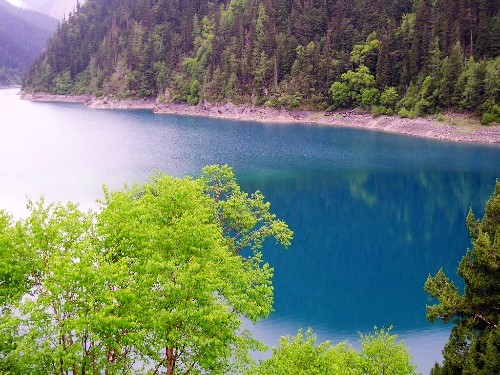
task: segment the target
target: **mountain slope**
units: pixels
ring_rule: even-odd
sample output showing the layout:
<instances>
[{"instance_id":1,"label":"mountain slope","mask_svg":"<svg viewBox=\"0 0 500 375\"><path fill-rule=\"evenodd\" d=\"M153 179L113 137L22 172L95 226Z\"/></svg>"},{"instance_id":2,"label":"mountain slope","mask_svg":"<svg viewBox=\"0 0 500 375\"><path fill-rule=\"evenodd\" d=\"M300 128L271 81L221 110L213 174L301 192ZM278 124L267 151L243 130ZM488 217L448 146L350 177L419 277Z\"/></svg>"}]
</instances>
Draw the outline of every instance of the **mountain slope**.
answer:
<instances>
[{"instance_id":1,"label":"mountain slope","mask_svg":"<svg viewBox=\"0 0 500 375\"><path fill-rule=\"evenodd\" d=\"M250 102L288 108L296 107L317 109L362 106L385 114L395 110L409 116L454 108L476 111L500 116L498 85L499 80L500 24L499 2L494 0L266 0L112 0L106 1L89 0L60 27L55 38L50 42L46 53L34 66L25 83L25 90L64 93L87 92L99 96L136 97L153 96L194 104L203 100L214 102Z\"/></svg>"},{"instance_id":2,"label":"mountain slope","mask_svg":"<svg viewBox=\"0 0 500 375\"><path fill-rule=\"evenodd\" d=\"M0 0L0 7L7 9L11 13L26 22L35 26L40 29L50 33L54 32L57 26L57 21L55 18L38 11L31 9L23 8L11 5L10 3L5 0Z\"/></svg>"},{"instance_id":3,"label":"mountain slope","mask_svg":"<svg viewBox=\"0 0 500 375\"><path fill-rule=\"evenodd\" d=\"M20 82L20 75L29 67L36 57L44 48L49 37L55 30L57 26L57 21L45 15L15 7L3 0L0 0L0 84L6 84Z\"/></svg>"}]
</instances>

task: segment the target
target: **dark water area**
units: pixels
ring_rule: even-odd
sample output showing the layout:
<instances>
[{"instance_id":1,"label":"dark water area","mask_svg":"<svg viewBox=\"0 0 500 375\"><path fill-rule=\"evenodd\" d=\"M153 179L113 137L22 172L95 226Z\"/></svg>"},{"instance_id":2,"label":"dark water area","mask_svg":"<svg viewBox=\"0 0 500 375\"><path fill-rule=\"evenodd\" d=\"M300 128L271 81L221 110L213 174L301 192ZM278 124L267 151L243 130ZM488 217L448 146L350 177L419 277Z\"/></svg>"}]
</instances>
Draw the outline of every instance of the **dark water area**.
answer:
<instances>
[{"instance_id":1,"label":"dark water area","mask_svg":"<svg viewBox=\"0 0 500 375\"><path fill-rule=\"evenodd\" d=\"M21 102L14 89L0 90L0 207L22 217L27 195L35 199L42 195L49 201L77 201L83 208L96 207L95 199L102 197L101 187L121 188L125 184L144 181L157 170L172 175L198 175L204 165L217 163L232 165L244 190L250 191L261 190L271 203L272 210L287 222L295 234L293 244L287 251L268 241L264 257L274 268L275 310L268 319L251 328L255 335L272 346L281 335L294 335L300 327L312 327L320 339L335 342L346 339L356 341L358 332L371 332L374 326L394 326L393 332L405 340L421 372L428 373L434 362L441 359L440 351L447 339L450 327L426 322L425 306L429 301L422 287L427 275L442 268L456 280L455 269L470 243L465 225L465 217L470 207L480 215L496 179L500 177L500 147L442 142L367 131L304 125L265 124L152 114L148 111L115 111L93 110L74 104Z\"/></svg>"}]
</instances>

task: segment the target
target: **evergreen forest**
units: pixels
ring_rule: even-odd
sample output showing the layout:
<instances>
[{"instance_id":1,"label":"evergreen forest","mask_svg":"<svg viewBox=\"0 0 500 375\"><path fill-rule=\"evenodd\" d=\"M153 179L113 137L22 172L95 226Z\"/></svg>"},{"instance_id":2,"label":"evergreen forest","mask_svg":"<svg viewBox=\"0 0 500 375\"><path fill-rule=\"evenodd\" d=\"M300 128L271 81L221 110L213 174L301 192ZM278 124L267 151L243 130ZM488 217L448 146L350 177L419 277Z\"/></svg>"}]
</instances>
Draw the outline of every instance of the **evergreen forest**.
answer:
<instances>
[{"instance_id":1,"label":"evergreen forest","mask_svg":"<svg viewBox=\"0 0 500 375\"><path fill-rule=\"evenodd\" d=\"M361 107L375 114L391 114L396 111L402 116L411 117L451 110L479 113L484 123L500 122L500 3L494 0L265 0L87 0L64 20L42 54L25 77L24 86L25 91L61 94L90 94L100 97L110 96L118 98L156 97L160 100L195 104L205 101L212 103L250 103L280 108L326 110Z\"/></svg>"}]
</instances>

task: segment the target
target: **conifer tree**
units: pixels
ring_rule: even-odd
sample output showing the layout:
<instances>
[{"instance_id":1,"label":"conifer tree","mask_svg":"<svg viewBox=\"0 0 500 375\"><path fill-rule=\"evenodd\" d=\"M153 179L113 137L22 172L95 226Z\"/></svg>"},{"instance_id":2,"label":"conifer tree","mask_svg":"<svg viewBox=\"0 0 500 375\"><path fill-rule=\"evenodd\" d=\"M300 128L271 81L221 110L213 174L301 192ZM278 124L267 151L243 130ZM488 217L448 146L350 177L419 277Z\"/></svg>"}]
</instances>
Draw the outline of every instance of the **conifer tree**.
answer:
<instances>
[{"instance_id":1,"label":"conifer tree","mask_svg":"<svg viewBox=\"0 0 500 375\"><path fill-rule=\"evenodd\" d=\"M442 269L434 276L429 276L425 284L425 288L429 295L437 299L439 303L435 305L427 307L427 318L432 322L440 318L443 322L454 322L450 338L443 351L444 360L442 365L436 365L432 371L434 375L447 374L482 374L487 375L500 373L500 215L500 181L497 181L492 197L486 202L485 213L481 220L477 220L471 210L467 216L466 220L472 242L472 247L461 260L458 269L458 275L465 280L464 294L460 294L459 290L455 284L447 278Z\"/></svg>"}]
</instances>

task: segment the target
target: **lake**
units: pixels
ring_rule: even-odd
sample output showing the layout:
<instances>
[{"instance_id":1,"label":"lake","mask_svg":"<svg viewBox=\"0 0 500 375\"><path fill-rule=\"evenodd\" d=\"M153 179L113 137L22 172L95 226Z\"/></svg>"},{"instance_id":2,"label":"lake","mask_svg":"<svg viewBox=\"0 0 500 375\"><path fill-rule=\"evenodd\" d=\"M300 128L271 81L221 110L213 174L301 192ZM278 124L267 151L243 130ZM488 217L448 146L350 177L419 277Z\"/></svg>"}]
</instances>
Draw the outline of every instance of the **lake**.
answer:
<instances>
[{"instance_id":1,"label":"lake","mask_svg":"<svg viewBox=\"0 0 500 375\"><path fill-rule=\"evenodd\" d=\"M250 191L261 190L272 205L272 210L287 222L295 234L293 245L286 251L268 242L264 257L274 268L275 310L268 319L252 327L255 336L273 346L281 335L294 335L300 327L312 327L320 339L335 342L348 339L356 344L358 332L369 333L375 327L394 327L392 331L404 340L421 372L428 373L434 362L441 359L441 350L448 337L450 326L428 323L425 318L425 305L430 302L422 287L429 273L435 274L441 267L456 280L455 269L470 243L465 225L465 217L470 207L481 216L485 201L492 193L495 179L500 177L500 146L449 143L368 131L307 125L266 124L152 114L148 111L93 110L78 104L50 103L34 103L20 100L14 89L2 89L0 95L0 207L19 217L25 213L26 196L36 199L42 195L49 201L76 201L84 208L95 207L95 200L102 197L101 187L120 188L125 184L144 181L157 170L174 176L197 175L205 164L231 164L243 189Z\"/></svg>"}]
</instances>

